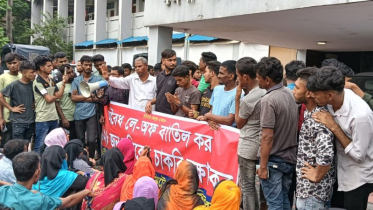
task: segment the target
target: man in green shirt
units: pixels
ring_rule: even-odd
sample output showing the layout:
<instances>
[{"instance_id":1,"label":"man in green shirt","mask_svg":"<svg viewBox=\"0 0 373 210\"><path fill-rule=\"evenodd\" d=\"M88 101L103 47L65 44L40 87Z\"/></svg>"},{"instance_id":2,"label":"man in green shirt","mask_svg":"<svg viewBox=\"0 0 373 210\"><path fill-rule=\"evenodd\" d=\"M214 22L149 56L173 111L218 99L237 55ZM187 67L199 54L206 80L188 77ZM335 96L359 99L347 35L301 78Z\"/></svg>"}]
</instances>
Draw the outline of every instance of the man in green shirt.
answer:
<instances>
[{"instance_id":1,"label":"man in green shirt","mask_svg":"<svg viewBox=\"0 0 373 210\"><path fill-rule=\"evenodd\" d=\"M198 86L198 90L202 92L208 87L209 87L210 84L205 82L204 74L206 71L207 66L207 62L212 61L217 61L217 58L215 54L211 52L203 52L201 55L201 57L199 63L199 69L201 72L202 76Z\"/></svg>"},{"instance_id":2,"label":"man in green shirt","mask_svg":"<svg viewBox=\"0 0 373 210\"><path fill-rule=\"evenodd\" d=\"M23 76L17 72L19 72L20 56L15 53L9 53L5 56L4 60L6 64L9 71L8 73L5 73L0 76L0 90L2 90L6 88L9 84L19 79ZM2 132L1 135L1 145L4 146L6 142L12 139L12 125L9 118L10 112L7 108L4 108L1 104L0 106L0 128ZM6 102L10 105L10 99L7 97L5 97Z\"/></svg>"},{"instance_id":3,"label":"man in green shirt","mask_svg":"<svg viewBox=\"0 0 373 210\"><path fill-rule=\"evenodd\" d=\"M57 111L61 121L60 122L60 127L64 127L65 129L69 130L69 135L70 139L76 139L77 137L76 133L74 116L75 108L76 105L74 101L72 101L70 92L71 88L71 84L75 77L73 68L68 64L62 64L64 65L60 66L59 70L62 74L63 75L67 75L68 79L65 85L65 87L63 95L61 100L57 103L56 104ZM57 83L57 88L61 89L62 85L62 82L58 82L60 83Z\"/></svg>"}]
</instances>

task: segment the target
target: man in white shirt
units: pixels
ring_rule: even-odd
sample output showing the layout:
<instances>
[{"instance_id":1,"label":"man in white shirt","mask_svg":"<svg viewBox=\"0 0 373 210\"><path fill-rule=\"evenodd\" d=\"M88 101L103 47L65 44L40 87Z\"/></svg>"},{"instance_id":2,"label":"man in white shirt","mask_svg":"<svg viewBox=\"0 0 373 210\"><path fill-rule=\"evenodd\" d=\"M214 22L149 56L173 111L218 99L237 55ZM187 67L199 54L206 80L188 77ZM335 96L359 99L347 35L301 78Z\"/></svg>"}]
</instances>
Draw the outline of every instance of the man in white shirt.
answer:
<instances>
[{"instance_id":1,"label":"man in white shirt","mask_svg":"<svg viewBox=\"0 0 373 210\"><path fill-rule=\"evenodd\" d=\"M13 184L17 181L13 171L12 160L15 156L27 150L26 144L21 140L9 140L4 146L4 154L5 156L1 159L0 160L0 181L4 181Z\"/></svg>"},{"instance_id":2,"label":"man in white shirt","mask_svg":"<svg viewBox=\"0 0 373 210\"><path fill-rule=\"evenodd\" d=\"M311 92L318 106L323 106L327 105L330 114L326 112L319 112L314 114L313 117L317 122L324 124L327 128L333 132L338 141L336 142L337 156L338 191L344 191L344 208L348 210L367 210L368 195L373 191L373 118L373 113L365 101L350 90L344 89L345 81L343 76L340 71L333 67L323 67L308 79L307 87Z\"/></svg>"},{"instance_id":3,"label":"man in white shirt","mask_svg":"<svg viewBox=\"0 0 373 210\"><path fill-rule=\"evenodd\" d=\"M115 88L124 89L129 89L130 91L129 96L129 100L128 105L135 107L139 107L144 110L147 103L149 101L156 97L156 78L150 75L148 71L148 64L146 58L140 57L135 60L135 66L136 74L133 74L124 78L109 77L108 71L106 66L102 67L102 71L103 77L107 80L109 85Z\"/></svg>"}]
</instances>

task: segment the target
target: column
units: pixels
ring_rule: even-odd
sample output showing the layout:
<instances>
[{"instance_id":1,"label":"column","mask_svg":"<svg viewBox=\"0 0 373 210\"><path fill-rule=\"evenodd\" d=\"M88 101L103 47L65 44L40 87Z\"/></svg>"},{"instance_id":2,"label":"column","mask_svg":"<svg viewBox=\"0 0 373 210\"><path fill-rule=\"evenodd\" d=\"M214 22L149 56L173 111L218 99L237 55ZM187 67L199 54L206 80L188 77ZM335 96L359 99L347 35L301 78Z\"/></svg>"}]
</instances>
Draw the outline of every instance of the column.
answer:
<instances>
[{"instance_id":1,"label":"column","mask_svg":"<svg viewBox=\"0 0 373 210\"><path fill-rule=\"evenodd\" d=\"M157 63L161 61L161 52L166 49L172 49L172 33L173 29L168 27L155 26L151 26L150 28L149 26L149 31L148 52L148 59L149 59L148 63L153 64ZM176 55L179 56L181 55Z\"/></svg>"},{"instance_id":2,"label":"column","mask_svg":"<svg viewBox=\"0 0 373 210\"><path fill-rule=\"evenodd\" d=\"M41 4L38 4L34 1L36 0L32 0L31 3L31 28L34 29L34 24L39 25L40 23L41 18L42 6ZM34 36L36 37L34 39L31 35L30 40L31 45L35 39L39 37Z\"/></svg>"},{"instance_id":3,"label":"column","mask_svg":"<svg viewBox=\"0 0 373 210\"><path fill-rule=\"evenodd\" d=\"M44 23L49 17L53 18L53 0L43 0L43 14L44 14L43 19Z\"/></svg>"},{"instance_id":4,"label":"column","mask_svg":"<svg viewBox=\"0 0 373 210\"><path fill-rule=\"evenodd\" d=\"M86 38L85 33L85 15L86 1L84 0L74 0L74 31L73 29L74 36L73 43L74 45L78 43L84 42ZM74 53L74 59L74 60L78 60L81 58L76 58ZM75 46L74 48L74 52L75 52Z\"/></svg>"},{"instance_id":5,"label":"column","mask_svg":"<svg viewBox=\"0 0 373 210\"><path fill-rule=\"evenodd\" d=\"M129 1L123 1L119 0L118 9L118 22L119 26L118 33L118 40L122 40L126 38L128 38L132 36L132 31L131 27L132 19L132 1L128 0Z\"/></svg>"},{"instance_id":6,"label":"column","mask_svg":"<svg viewBox=\"0 0 373 210\"><path fill-rule=\"evenodd\" d=\"M306 65L306 60L307 50L297 50L297 60L303 61Z\"/></svg>"},{"instance_id":7,"label":"column","mask_svg":"<svg viewBox=\"0 0 373 210\"><path fill-rule=\"evenodd\" d=\"M106 24L107 20L107 14L106 16L107 10L107 0L95 0L94 7L94 16L95 14L94 21L94 42L100 41L101 40L106 39L107 35L107 28Z\"/></svg>"},{"instance_id":8,"label":"column","mask_svg":"<svg viewBox=\"0 0 373 210\"><path fill-rule=\"evenodd\" d=\"M57 10L58 16L65 18L68 18L68 0L58 0L58 12Z\"/></svg>"}]
</instances>

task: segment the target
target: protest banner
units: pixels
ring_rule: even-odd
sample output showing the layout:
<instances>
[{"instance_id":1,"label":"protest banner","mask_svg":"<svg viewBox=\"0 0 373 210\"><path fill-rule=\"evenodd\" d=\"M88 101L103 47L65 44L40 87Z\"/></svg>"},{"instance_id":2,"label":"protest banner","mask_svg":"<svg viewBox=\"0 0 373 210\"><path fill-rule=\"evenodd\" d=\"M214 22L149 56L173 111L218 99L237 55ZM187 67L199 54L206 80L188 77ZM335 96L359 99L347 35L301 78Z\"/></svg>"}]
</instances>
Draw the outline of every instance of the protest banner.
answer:
<instances>
[{"instance_id":1,"label":"protest banner","mask_svg":"<svg viewBox=\"0 0 373 210\"><path fill-rule=\"evenodd\" d=\"M129 106L113 102L105 108L105 124L103 125L102 140L102 145L103 153L108 149L115 147L123 137L132 140L135 150L136 159L138 158L144 146L150 146L152 162L157 174L155 179L160 187L170 178L172 178L177 167L177 163L181 160L186 160L192 162L197 168L199 179L199 193L206 204L210 203L213 192L213 187L220 181L224 179L230 179L237 182L238 174L237 149L239 134L238 129L227 126L221 126L219 131L213 131L206 122L200 122L193 119L183 118L156 112L149 115L144 112Z\"/></svg>"}]
</instances>

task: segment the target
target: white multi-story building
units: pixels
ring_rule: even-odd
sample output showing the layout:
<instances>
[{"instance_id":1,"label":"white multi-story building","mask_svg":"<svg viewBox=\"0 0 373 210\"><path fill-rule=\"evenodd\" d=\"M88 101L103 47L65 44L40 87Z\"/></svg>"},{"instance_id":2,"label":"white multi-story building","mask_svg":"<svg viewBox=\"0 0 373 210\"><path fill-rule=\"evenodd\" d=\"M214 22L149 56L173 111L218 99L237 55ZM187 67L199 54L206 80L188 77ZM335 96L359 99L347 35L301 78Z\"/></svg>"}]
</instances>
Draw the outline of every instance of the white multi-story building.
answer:
<instances>
[{"instance_id":1,"label":"white multi-story building","mask_svg":"<svg viewBox=\"0 0 373 210\"><path fill-rule=\"evenodd\" d=\"M216 53L219 60L237 59L244 56L250 56L258 60L264 56L274 56L279 58L284 64L290 60L297 59L306 61L308 65L314 65L319 66L323 59L333 57L337 58L353 68L355 72L366 71L373 71L372 56L373 46L372 37L373 33L372 20L373 2L368 0L311 0L307 1L291 0L283 1L277 0L145 0L40 0L42 4L37 4L32 0L32 23L38 23L42 17L39 12L50 13L56 12L63 17L73 16L67 30L68 39L74 42L74 59L78 60L83 54L103 54L109 64L116 65L127 62L132 63L134 55L140 53L148 53L150 65L160 61L160 52L168 47L174 49L182 60L191 60L198 63L201 52L210 51Z\"/></svg>"}]
</instances>

